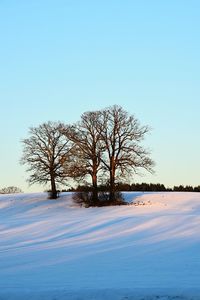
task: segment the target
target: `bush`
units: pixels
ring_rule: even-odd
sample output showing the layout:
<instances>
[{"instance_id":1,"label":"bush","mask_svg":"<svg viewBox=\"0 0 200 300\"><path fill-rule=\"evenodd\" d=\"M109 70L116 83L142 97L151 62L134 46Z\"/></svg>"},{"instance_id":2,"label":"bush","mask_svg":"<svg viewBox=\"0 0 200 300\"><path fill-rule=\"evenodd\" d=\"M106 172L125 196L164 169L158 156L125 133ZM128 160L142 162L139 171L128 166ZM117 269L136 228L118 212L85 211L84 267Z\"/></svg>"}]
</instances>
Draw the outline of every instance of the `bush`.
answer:
<instances>
[{"instance_id":1,"label":"bush","mask_svg":"<svg viewBox=\"0 0 200 300\"><path fill-rule=\"evenodd\" d=\"M109 197L109 193L107 192L100 192L99 195L99 206L108 206L123 205L127 205L127 202L125 201L123 196L121 192L120 191L117 191L114 193L114 197L112 201L110 201Z\"/></svg>"},{"instance_id":2,"label":"bush","mask_svg":"<svg viewBox=\"0 0 200 300\"><path fill-rule=\"evenodd\" d=\"M109 198L109 194L108 192L100 191L98 194L98 199L94 199L93 194L91 191L84 191L80 192L76 192L73 194L73 198L74 202L81 206L88 207L97 207L108 206L123 205L127 205L127 201L126 203L121 192L115 192L115 196L113 201L110 201Z\"/></svg>"},{"instance_id":3,"label":"bush","mask_svg":"<svg viewBox=\"0 0 200 300\"><path fill-rule=\"evenodd\" d=\"M47 191L48 195L48 199L55 199L59 198L60 194L60 190L58 190L55 192L54 192L50 190Z\"/></svg>"},{"instance_id":4,"label":"bush","mask_svg":"<svg viewBox=\"0 0 200 300\"><path fill-rule=\"evenodd\" d=\"M77 204L81 206L88 207L93 206L92 203L93 202L92 199L93 197L92 192L80 191L82 192L76 192L74 193L72 199L73 197L73 201Z\"/></svg>"}]
</instances>

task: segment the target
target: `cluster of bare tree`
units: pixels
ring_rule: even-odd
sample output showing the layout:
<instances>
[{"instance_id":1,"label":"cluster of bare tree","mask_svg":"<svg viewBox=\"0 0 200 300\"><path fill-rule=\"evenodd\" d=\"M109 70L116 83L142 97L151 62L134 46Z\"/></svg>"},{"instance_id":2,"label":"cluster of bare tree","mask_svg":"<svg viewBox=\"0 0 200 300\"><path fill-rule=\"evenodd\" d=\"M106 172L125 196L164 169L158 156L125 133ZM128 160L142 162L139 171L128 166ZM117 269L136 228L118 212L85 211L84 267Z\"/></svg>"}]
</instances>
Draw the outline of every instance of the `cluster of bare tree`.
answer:
<instances>
[{"instance_id":1,"label":"cluster of bare tree","mask_svg":"<svg viewBox=\"0 0 200 300\"><path fill-rule=\"evenodd\" d=\"M0 194L10 194L19 193L23 193L23 191L19 188L15 186L7 186L9 187L5 187L1 189L0 190Z\"/></svg>"},{"instance_id":2,"label":"cluster of bare tree","mask_svg":"<svg viewBox=\"0 0 200 300\"><path fill-rule=\"evenodd\" d=\"M51 197L56 199L57 195L56 184L64 183L71 178L81 182L91 182L92 188L92 194L91 199L92 205L98 205L98 184L101 183L109 182L109 197L108 201L112 203L115 199L116 183L119 180L130 178L131 174L136 173L142 168L152 173L154 163L149 156L149 152L141 146L141 142L149 131L149 126L141 126L139 122L133 115L129 115L122 107L116 105L102 110L83 113L79 122L69 125L58 122L48 122L34 128L30 128L29 138L23 140L23 155L21 161L24 164L28 164L28 170L31 174L29 180L30 183L40 183L44 184L51 182Z\"/></svg>"}]
</instances>

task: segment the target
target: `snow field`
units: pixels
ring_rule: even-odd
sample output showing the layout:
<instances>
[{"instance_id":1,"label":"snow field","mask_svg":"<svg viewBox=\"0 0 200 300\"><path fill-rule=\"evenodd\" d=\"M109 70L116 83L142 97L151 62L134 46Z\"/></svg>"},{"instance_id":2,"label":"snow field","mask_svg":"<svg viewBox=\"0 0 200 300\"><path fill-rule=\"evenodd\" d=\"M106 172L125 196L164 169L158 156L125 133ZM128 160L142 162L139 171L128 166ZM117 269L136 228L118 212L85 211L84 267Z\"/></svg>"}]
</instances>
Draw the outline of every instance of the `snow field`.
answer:
<instances>
[{"instance_id":1,"label":"snow field","mask_svg":"<svg viewBox=\"0 0 200 300\"><path fill-rule=\"evenodd\" d=\"M34 194L0 195L0 299L62 299L136 299L140 300L149 299L200 299L200 193L139 193L131 192L123 194L129 203L136 203L125 206L94 208L80 208L73 204L71 193L63 193L58 200L47 200L45 193Z\"/></svg>"}]
</instances>

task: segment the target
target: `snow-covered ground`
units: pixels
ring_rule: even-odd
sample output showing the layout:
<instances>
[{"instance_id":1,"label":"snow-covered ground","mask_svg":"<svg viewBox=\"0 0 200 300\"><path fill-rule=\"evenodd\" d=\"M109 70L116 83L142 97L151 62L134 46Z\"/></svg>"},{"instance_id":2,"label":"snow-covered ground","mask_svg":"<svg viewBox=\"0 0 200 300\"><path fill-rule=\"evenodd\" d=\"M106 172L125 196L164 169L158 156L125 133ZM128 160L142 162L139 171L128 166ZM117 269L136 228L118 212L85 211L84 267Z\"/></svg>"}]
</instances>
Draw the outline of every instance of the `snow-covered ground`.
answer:
<instances>
[{"instance_id":1,"label":"snow-covered ground","mask_svg":"<svg viewBox=\"0 0 200 300\"><path fill-rule=\"evenodd\" d=\"M70 193L63 193L58 200L46 200L46 193L34 194L0 195L0 300L5 299L13 300L36 299L52 300L61 299L96 299L117 300L121 299L156 300L176 299L200 299L200 193L137 193L131 192L124 194L128 202L134 201L135 205L95 208L79 208L73 204Z\"/></svg>"}]
</instances>

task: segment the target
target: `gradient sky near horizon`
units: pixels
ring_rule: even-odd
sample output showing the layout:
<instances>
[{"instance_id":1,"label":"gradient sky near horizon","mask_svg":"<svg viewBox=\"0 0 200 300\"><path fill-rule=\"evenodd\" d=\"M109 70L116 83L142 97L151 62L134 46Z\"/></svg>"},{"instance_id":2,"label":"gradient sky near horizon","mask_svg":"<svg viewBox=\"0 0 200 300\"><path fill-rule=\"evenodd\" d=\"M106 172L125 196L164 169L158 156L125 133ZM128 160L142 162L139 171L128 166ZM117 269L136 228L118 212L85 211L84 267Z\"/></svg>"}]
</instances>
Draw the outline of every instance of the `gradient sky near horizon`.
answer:
<instances>
[{"instance_id":1,"label":"gradient sky near horizon","mask_svg":"<svg viewBox=\"0 0 200 300\"><path fill-rule=\"evenodd\" d=\"M143 177L134 177L133 181L163 183L167 186L183 184L200 185L200 179L200 29L200 1L170 0L166 1L146 0L120 0L83 1L77 0L8 1L0 0L0 108L1 112L0 123L0 188L12 185L18 186L25 191L41 191L45 188L36 185L29 188L26 181L28 175L19 163L22 152L21 139L27 137L28 128L50 120L55 121L59 120L69 123L77 121L83 112L102 108L115 104L120 105L130 113L135 115L141 122L152 127L152 131L145 141L145 146L151 149L156 165L154 175L144 173Z\"/></svg>"}]
</instances>

